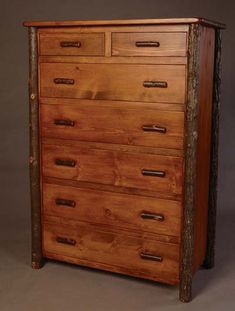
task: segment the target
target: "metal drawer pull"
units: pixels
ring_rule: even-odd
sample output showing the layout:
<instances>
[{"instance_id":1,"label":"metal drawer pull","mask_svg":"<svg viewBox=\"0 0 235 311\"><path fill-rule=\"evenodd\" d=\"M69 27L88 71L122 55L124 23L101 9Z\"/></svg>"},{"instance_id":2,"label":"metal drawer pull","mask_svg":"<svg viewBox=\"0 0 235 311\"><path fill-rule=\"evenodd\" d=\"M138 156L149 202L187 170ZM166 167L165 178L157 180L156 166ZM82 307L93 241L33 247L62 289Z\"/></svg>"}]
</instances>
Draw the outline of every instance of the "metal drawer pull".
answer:
<instances>
[{"instance_id":1,"label":"metal drawer pull","mask_svg":"<svg viewBox=\"0 0 235 311\"><path fill-rule=\"evenodd\" d=\"M66 48L73 47L80 48L81 46L81 42L79 41L61 41L60 44L61 47Z\"/></svg>"},{"instance_id":2,"label":"metal drawer pull","mask_svg":"<svg viewBox=\"0 0 235 311\"><path fill-rule=\"evenodd\" d=\"M72 200L57 198L55 201L56 205L61 205L69 207L74 207L76 206L76 202Z\"/></svg>"},{"instance_id":3,"label":"metal drawer pull","mask_svg":"<svg viewBox=\"0 0 235 311\"><path fill-rule=\"evenodd\" d=\"M160 214L150 213L146 212L142 212L141 215L142 218L145 219L151 219L160 221L164 221L164 215Z\"/></svg>"},{"instance_id":4,"label":"metal drawer pull","mask_svg":"<svg viewBox=\"0 0 235 311\"><path fill-rule=\"evenodd\" d=\"M65 159L55 159L55 164L59 166L62 166L75 167L76 163L76 162L75 160Z\"/></svg>"},{"instance_id":5,"label":"metal drawer pull","mask_svg":"<svg viewBox=\"0 0 235 311\"><path fill-rule=\"evenodd\" d=\"M161 127L153 124L148 124L150 125L143 125L142 128L143 131L156 132L162 133L166 133L166 131L167 131L165 127Z\"/></svg>"},{"instance_id":6,"label":"metal drawer pull","mask_svg":"<svg viewBox=\"0 0 235 311\"><path fill-rule=\"evenodd\" d=\"M157 87L158 88L167 88L168 85L166 81L144 81L143 84L144 87L149 88Z\"/></svg>"},{"instance_id":7,"label":"metal drawer pull","mask_svg":"<svg viewBox=\"0 0 235 311\"><path fill-rule=\"evenodd\" d=\"M163 260L162 256L153 255L149 253L142 252L141 251L140 256L142 259L152 260L160 262L164 261Z\"/></svg>"},{"instance_id":8,"label":"metal drawer pull","mask_svg":"<svg viewBox=\"0 0 235 311\"><path fill-rule=\"evenodd\" d=\"M73 85L75 83L74 79L60 78L56 78L53 80L55 84L64 84Z\"/></svg>"},{"instance_id":9,"label":"metal drawer pull","mask_svg":"<svg viewBox=\"0 0 235 311\"><path fill-rule=\"evenodd\" d=\"M165 171L154 170L142 169L142 175L146 176L161 177L165 177Z\"/></svg>"},{"instance_id":10,"label":"metal drawer pull","mask_svg":"<svg viewBox=\"0 0 235 311\"><path fill-rule=\"evenodd\" d=\"M55 125L63 126L67 126L74 127L75 123L74 121L62 119L55 119L54 122Z\"/></svg>"},{"instance_id":11,"label":"metal drawer pull","mask_svg":"<svg viewBox=\"0 0 235 311\"><path fill-rule=\"evenodd\" d=\"M57 238L56 236L56 241L59 243L65 244L72 245L74 246L76 243L77 242L73 239L68 238L59 236Z\"/></svg>"},{"instance_id":12,"label":"metal drawer pull","mask_svg":"<svg viewBox=\"0 0 235 311\"><path fill-rule=\"evenodd\" d=\"M156 41L138 41L135 43L136 47L158 47L160 46L160 42Z\"/></svg>"}]
</instances>

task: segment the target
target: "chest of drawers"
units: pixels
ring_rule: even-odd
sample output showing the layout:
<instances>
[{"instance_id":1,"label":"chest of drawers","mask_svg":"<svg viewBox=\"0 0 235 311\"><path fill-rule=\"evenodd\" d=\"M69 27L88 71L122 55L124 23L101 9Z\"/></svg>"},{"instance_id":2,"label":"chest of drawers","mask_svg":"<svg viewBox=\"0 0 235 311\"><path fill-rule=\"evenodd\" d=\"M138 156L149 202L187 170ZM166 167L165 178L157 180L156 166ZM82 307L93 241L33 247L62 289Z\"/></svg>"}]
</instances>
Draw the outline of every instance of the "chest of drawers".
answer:
<instances>
[{"instance_id":1,"label":"chest of drawers","mask_svg":"<svg viewBox=\"0 0 235 311\"><path fill-rule=\"evenodd\" d=\"M25 26L29 27L30 67L29 85L31 154L30 159L32 222L32 268L40 268L45 258L54 259L157 281L179 286L181 301L191 301L192 277L201 265L210 269L214 263L217 169L221 39L220 34L221 24L197 18L175 19L50 22L25 22Z\"/></svg>"}]
</instances>

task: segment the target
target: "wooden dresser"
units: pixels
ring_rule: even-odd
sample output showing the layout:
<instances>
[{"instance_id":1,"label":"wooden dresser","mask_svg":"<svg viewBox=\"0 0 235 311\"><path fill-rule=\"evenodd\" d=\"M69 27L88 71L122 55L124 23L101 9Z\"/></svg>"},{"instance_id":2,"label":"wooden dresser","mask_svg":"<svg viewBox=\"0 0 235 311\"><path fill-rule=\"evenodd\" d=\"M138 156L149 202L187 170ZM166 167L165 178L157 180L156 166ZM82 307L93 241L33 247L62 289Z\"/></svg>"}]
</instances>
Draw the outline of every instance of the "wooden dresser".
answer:
<instances>
[{"instance_id":1,"label":"wooden dresser","mask_svg":"<svg viewBox=\"0 0 235 311\"><path fill-rule=\"evenodd\" d=\"M180 299L186 302L191 300L193 274L202 266L209 268L213 267L215 234L219 107L220 93L220 65L221 41L220 30L225 25L199 18L181 19L109 20L100 21L24 22L25 26L29 27L29 51L30 67L29 86L31 151L30 158L32 213L32 267L37 269L43 265L44 258L54 259L157 281L179 286Z\"/></svg>"}]
</instances>

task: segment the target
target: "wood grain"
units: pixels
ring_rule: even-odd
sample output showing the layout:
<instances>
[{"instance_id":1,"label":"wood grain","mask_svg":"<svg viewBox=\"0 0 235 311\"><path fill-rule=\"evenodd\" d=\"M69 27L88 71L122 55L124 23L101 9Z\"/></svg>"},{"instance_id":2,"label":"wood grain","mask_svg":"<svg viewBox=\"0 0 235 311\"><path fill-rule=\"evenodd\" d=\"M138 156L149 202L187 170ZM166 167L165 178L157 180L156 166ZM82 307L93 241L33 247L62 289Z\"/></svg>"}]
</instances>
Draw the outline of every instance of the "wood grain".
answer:
<instances>
[{"instance_id":1,"label":"wood grain","mask_svg":"<svg viewBox=\"0 0 235 311\"><path fill-rule=\"evenodd\" d=\"M186 68L182 65L132 65L122 64L84 64L40 63L40 91L41 97L53 97L91 99L121 100L154 102L162 102L185 103L185 82ZM156 87L152 88L144 87L142 83L146 80L166 81L168 85L165 89ZM54 84L54 78L59 78L74 79L74 85Z\"/></svg>"},{"instance_id":2,"label":"wood grain","mask_svg":"<svg viewBox=\"0 0 235 311\"><path fill-rule=\"evenodd\" d=\"M174 284L178 282L179 272L179 246L175 244L170 244L158 242L146 237L144 239L133 234L126 234L118 230L106 231L102 227L79 223L73 226L64 226L58 223L44 223L43 242L44 255L47 256L47 253L58 254L58 257L67 256L76 259L76 263L85 262L87 266L96 264L96 267L104 268L102 264L106 264L114 267L118 270L122 271L122 269L129 270L131 275L138 275L139 273L148 278ZM151 260L145 260L140 257L140 252L150 253L155 255L162 256L163 260L159 262ZM75 240L77 245L68 245L56 242L56 237L63 237Z\"/></svg>"},{"instance_id":3,"label":"wood grain","mask_svg":"<svg viewBox=\"0 0 235 311\"><path fill-rule=\"evenodd\" d=\"M132 33L121 33L112 33L112 55L115 56L186 56L187 44L187 33L151 33L144 32ZM139 41L152 41L160 43L158 47L137 47L135 43Z\"/></svg>"},{"instance_id":4,"label":"wood grain","mask_svg":"<svg viewBox=\"0 0 235 311\"><path fill-rule=\"evenodd\" d=\"M120 103L116 103L110 102L109 104L101 102L97 105L96 101L83 102L82 100L76 100L73 104L41 105L41 132L43 137L60 138L87 141L122 144L131 145L148 146L163 148L183 149L184 117L184 112L173 112L154 109L144 109L144 104L131 105ZM166 133L158 132L149 132L142 129L143 125L155 125L161 128L166 129ZM74 122L74 126L60 125L55 125L55 120L68 120Z\"/></svg>"},{"instance_id":5,"label":"wood grain","mask_svg":"<svg viewBox=\"0 0 235 311\"><path fill-rule=\"evenodd\" d=\"M43 212L44 214L93 223L97 223L114 227L126 228L130 230L141 230L146 232L150 232L158 234L171 235L180 238L181 222L181 217L182 207L180 202L171 200L164 200L148 197L144 197L132 195L121 194L95 190L44 183L43 186ZM140 216L144 212L163 216L164 220L145 219ZM57 199L71 200L75 202L75 206L57 205L56 202Z\"/></svg>"},{"instance_id":6,"label":"wood grain","mask_svg":"<svg viewBox=\"0 0 235 311\"><path fill-rule=\"evenodd\" d=\"M205 256L207 236L208 207L209 189L210 154L211 138L211 128L212 106L213 79L214 61L214 55L215 33L213 28L208 28L202 27L201 31L200 54L199 91L198 134L197 159L196 195L195 202L195 242L194 261L193 268L195 272L203 263Z\"/></svg>"},{"instance_id":7,"label":"wood grain","mask_svg":"<svg viewBox=\"0 0 235 311\"><path fill-rule=\"evenodd\" d=\"M42 167L44 176L83 181L126 187L156 191L178 194L182 194L182 181L183 159L175 157L144 154L121 152L83 147L85 148L51 145L46 145L42 144L42 153L43 163ZM142 176L142 169L159 170L165 172L165 177ZM75 167L59 166L55 164L55 159L69 159L77 162Z\"/></svg>"},{"instance_id":8,"label":"wood grain","mask_svg":"<svg viewBox=\"0 0 235 311\"><path fill-rule=\"evenodd\" d=\"M221 23L198 17L193 17L191 18L176 18L154 19L129 19L107 20L79 20L57 21L28 21L24 22L24 26L35 26L46 27L51 26L55 27L62 26L89 26L110 25L155 25L159 25L164 24L169 25L173 24L175 28L179 24L192 24L197 23L209 26L223 28L226 26Z\"/></svg>"},{"instance_id":9,"label":"wood grain","mask_svg":"<svg viewBox=\"0 0 235 311\"><path fill-rule=\"evenodd\" d=\"M59 33L55 34L39 34L39 54L42 55L71 55L104 56L104 49L105 45L104 38L104 33L88 33L84 34L84 33L80 34L68 33L64 34ZM61 42L80 42L81 46L79 47L60 47Z\"/></svg>"}]
</instances>

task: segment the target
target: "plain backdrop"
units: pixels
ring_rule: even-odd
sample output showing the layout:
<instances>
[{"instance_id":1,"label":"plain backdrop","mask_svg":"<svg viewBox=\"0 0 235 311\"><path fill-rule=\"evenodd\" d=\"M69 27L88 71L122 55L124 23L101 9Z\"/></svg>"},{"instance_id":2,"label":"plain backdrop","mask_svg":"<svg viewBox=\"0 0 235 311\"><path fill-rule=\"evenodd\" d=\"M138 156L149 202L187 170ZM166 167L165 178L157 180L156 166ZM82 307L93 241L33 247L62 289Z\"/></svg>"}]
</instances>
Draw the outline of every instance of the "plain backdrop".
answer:
<instances>
[{"instance_id":1,"label":"plain backdrop","mask_svg":"<svg viewBox=\"0 0 235 311\"><path fill-rule=\"evenodd\" d=\"M235 303L235 244L233 235L235 234L235 195L235 129L235 30L234 1L204 0L147 0L143 1L115 0L48 0L44 1L26 0L0 0L0 164L0 311L29 310L98 310L186 310L189 306L193 311L204 307L208 310L233 310ZM217 225L216 266L212 271L200 271L195 279L194 291L196 296L190 306L177 302L177 289L159 284L73 266L51 262L39 271L33 271L30 267L30 216L28 166L28 92L27 88L28 72L28 46L27 29L22 26L24 20L57 20L102 19L151 18L182 17L204 17L226 23L227 29L223 31L221 116L219 164L218 221Z\"/></svg>"}]
</instances>

